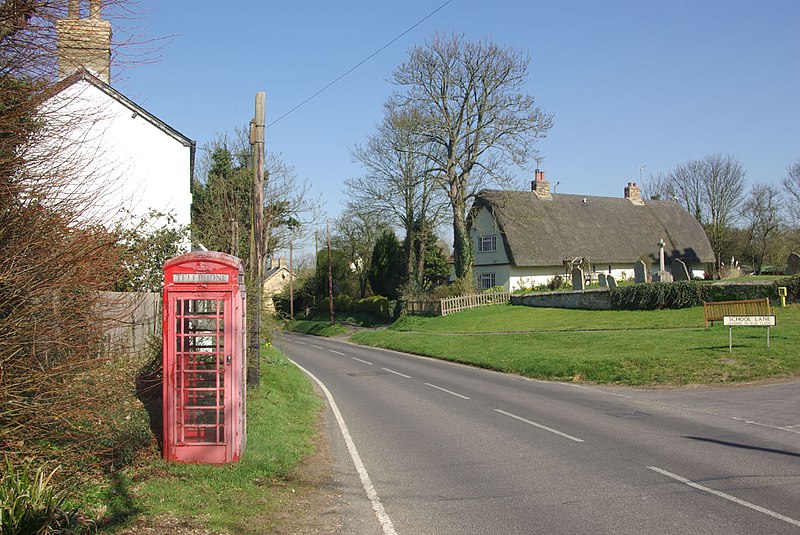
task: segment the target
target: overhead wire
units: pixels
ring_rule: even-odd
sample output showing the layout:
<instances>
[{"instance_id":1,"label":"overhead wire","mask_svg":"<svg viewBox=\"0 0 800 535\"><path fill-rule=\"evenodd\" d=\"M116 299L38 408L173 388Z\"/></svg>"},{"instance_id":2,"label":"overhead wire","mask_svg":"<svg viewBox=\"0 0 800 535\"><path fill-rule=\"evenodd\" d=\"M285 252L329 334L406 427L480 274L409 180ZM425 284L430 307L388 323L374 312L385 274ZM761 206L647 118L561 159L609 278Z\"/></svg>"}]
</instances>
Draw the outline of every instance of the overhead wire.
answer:
<instances>
[{"instance_id":1,"label":"overhead wire","mask_svg":"<svg viewBox=\"0 0 800 535\"><path fill-rule=\"evenodd\" d=\"M339 76L324 86L313 94L274 120L267 124L267 129L303 106L354 71L362 65L371 59L396 42L452 2L454 0L447 0L437 8L418 21L374 52Z\"/></svg>"}]
</instances>

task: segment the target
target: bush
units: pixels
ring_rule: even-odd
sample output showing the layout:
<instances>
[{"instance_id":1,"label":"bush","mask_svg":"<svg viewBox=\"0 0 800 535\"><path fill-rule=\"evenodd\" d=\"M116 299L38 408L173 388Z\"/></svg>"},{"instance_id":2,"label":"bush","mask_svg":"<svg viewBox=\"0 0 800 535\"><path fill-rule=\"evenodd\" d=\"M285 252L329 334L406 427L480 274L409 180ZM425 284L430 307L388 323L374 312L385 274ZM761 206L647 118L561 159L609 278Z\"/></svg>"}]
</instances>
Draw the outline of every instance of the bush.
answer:
<instances>
[{"instance_id":1,"label":"bush","mask_svg":"<svg viewBox=\"0 0 800 535\"><path fill-rule=\"evenodd\" d=\"M6 456L4 473L0 479L0 533L10 535L82 533L88 531L91 526L85 523L75 509L67 511L62 509L67 493L56 489L51 482L58 468L46 474L43 466L33 470L30 462L25 462L19 467L15 467L10 459Z\"/></svg>"},{"instance_id":2,"label":"bush","mask_svg":"<svg viewBox=\"0 0 800 535\"><path fill-rule=\"evenodd\" d=\"M334 308L335 312L349 312L353 307L354 299L348 295L342 294L334 298Z\"/></svg>"},{"instance_id":3,"label":"bush","mask_svg":"<svg viewBox=\"0 0 800 535\"><path fill-rule=\"evenodd\" d=\"M390 306L390 302L386 297L380 296L373 296L357 300L353 305L353 311L360 312L373 315L377 317L388 319L392 317L392 309Z\"/></svg>"},{"instance_id":4,"label":"bush","mask_svg":"<svg viewBox=\"0 0 800 535\"><path fill-rule=\"evenodd\" d=\"M611 290L611 299L612 307L616 309L634 310L678 309L701 305L706 298L706 289L704 285L694 281L683 281L671 283L649 283L618 287Z\"/></svg>"},{"instance_id":5,"label":"bush","mask_svg":"<svg viewBox=\"0 0 800 535\"><path fill-rule=\"evenodd\" d=\"M774 283L774 288L775 298L778 299L777 287L787 287L787 300L795 301L800 300L800 273L791 277L779 280Z\"/></svg>"}]
</instances>

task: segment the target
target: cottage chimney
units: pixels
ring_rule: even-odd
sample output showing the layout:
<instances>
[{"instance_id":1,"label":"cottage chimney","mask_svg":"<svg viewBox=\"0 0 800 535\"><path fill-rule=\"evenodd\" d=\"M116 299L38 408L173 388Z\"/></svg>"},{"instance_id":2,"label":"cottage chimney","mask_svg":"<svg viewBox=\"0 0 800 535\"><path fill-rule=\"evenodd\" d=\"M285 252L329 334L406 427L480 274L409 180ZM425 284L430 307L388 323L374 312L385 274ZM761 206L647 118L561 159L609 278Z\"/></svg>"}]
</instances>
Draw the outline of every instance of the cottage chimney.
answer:
<instances>
[{"instance_id":1,"label":"cottage chimney","mask_svg":"<svg viewBox=\"0 0 800 535\"><path fill-rule=\"evenodd\" d=\"M89 18L81 18L80 8L82 0L69 0L67 18L56 21L56 26L58 38L58 56L59 78L64 78L70 75L80 68L84 68L106 83L110 83L111 40L112 32L110 22L101 18L101 0L89 0Z\"/></svg>"},{"instance_id":2,"label":"cottage chimney","mask_svg":"<svg viewBox=\"0 0 800 535\"><path fill-rule=\"evenodd\" d=\"M531 185L532 191L538 198L543 199L551 200L552 196L550 192L549 183L545 179L545 175L544 171L540 171L539 169L535 169L535 178Z\"/></svg>"},{"instance_id":3,"label":"cottage chimney","mask_svg":"<svg viewBox=\"0 0 800 535\"><path fill-rule=\"evenodd\" d=\"M632 203L636 205L643 205L644 203L641 193L641 189L637 185L635 182L628 182L627 186L624 189L624 197Z\"/></svg>"}]
</instances>

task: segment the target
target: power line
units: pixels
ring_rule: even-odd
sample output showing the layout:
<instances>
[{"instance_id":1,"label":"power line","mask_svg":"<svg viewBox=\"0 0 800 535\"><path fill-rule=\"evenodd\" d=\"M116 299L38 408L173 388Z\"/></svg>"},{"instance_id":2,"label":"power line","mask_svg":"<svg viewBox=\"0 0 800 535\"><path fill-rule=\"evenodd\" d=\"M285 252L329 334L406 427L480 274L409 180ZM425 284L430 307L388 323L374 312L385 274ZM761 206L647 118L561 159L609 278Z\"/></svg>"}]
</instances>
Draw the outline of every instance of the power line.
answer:
<instances>
[{"instance_id":1,"label":"power line","mask_svg":"<svg viewBox=\"0 0 800 535\"><path fill-rule=\"evenodd\" d=\"M454 0L448 0L387 43L364 59L310 96L271 122L267 124L266 129L272 126L310 101L348 75L365 63L396 42L452 2Z\"/></svg>"}]
</instances>

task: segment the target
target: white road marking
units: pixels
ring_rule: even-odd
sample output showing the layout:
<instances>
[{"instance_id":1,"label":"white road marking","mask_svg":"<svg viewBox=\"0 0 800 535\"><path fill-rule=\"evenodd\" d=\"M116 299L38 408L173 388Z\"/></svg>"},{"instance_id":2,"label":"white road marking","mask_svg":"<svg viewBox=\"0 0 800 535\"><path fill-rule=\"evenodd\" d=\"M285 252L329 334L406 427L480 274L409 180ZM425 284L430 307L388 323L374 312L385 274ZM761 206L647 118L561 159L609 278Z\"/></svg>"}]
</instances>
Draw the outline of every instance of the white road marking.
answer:
<instances>
[{"instance_id":1,"label":"white road marking","mask_svg":"<svg viewBox=\"0 0 800 535\"><path fill-rule=\"evenodd\" d=\"M311 347L316 348L322 350L326 349L324 348L323 347L312 344L311 345L310 343Z\"/></svg>"},{"instance_id":2,"label":"white road marking","mask_svg":"<svg viewBox=\"0 0 800 535\"><path fill-rule=\"evenodd\" d=\"M351 357L352 359L369 365L373 365L373 363L365 360L354 357Z\"/></svg>"},{"instance_id":3,"label":"white road marking","mask_svg":"<svg viewBox=\"0 0 800 535\"><path fill-rule=\"evenodd\" d=\"M305 342L301 342L303 341L296 340L295 342L302 345L307 345L307 343Z\"/></svg>"},{"instance_id":4,"label":"white road marking","mask_svg":"<svg viewBox=\"0 0 800 535\"><path fill-rule=\"evenodd\" d=\"M507 412L500 409L493 409L497 412L517 420L547 431L563 437L576 442L584 442L584 440L562 432L519 416L512 413Z\"/></svg>"},{"instance_id":5,"label":"white road marking","mask_svg":"<svg viewBox=\"0 0 800 535\"><path fill-rule=\"evenodd\" d=\"M412 377L396 371L386 368L381 368L384 370L393 374L406 378L410 379Z\"/></svg>"},{"instance_id":6,"label":"white road marking","mask_svg":"<svg viewBox=\"0 0 800 535\"><path fill-rule=\"evenodd\" d=\"M320 386L326 397L337 421L345 441L352 460L358 473L364 489L371 503L376 516L382 527L385 535L397 535L392 522L385 509L364 466L356 447L337 405L334 400L332 395L325 385L315 376L310 372L289 358L292 363L305 373Z\"/></svg>"},{"instance_id":7,"label":"white road marking","mask_svg":"<svg viewBox=\"0 0 800 535\"><path fill-rule=\"evenodd\" d=\"M725 493L700 485L678 475L651 465L648 469L673 479L693 488L709 493L770 516L796 526L800 526L800 521L780 514L770 510L735 497Z\"/></svg>"},{"instance_id":8,"label":"white road marking","mask_svg":"<svg viewBox=\"0 0 800 535\"><path fill-rule=\"evenodd\" d=\"M425 385L439 390L457 397L467 400L471 399L470 398L466 396L457 393L438 386L428 383L424 383Z\"/></svg>"},{"instance_id":9,"label":"white road marking","mask_svg":"<svg viewBox=\"0 0 800 535\"><path fill-rule=\"evenodd\" d=\"M335 350L329 349L329 351L335 354L342 356L346 355L345 354L337 351Z\"/></svg>"}]
</instances>

